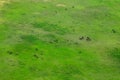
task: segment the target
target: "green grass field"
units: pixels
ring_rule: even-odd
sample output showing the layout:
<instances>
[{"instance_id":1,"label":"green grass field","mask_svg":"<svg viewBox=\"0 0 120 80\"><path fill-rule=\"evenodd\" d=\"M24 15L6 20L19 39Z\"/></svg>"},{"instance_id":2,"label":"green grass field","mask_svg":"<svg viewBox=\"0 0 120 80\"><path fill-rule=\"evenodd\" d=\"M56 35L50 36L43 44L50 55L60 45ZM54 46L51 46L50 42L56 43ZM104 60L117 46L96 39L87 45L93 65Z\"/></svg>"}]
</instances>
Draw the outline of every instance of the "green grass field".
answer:
<instances>
[{"instance_id":1,"label":"green grass field","mask_svg":"<svg viewBox=\"0 0 120 80\"><path fill-rule=\"evenodd\" d=\"M120 0L0 0L0 80L120 80Z\"/></svg>"}]
</instances>

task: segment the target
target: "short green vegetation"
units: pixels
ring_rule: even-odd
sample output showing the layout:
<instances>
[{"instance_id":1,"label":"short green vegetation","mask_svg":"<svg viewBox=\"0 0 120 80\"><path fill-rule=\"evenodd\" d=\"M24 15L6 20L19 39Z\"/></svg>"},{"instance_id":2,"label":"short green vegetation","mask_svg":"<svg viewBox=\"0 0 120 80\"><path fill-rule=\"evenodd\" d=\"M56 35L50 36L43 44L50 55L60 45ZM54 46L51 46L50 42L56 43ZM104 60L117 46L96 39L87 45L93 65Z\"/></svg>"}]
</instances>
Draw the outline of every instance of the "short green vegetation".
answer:
<instances>
[{"instance_id":1,"label":"short green vegetation","mask_svg":"<svg viewBox=\"0 0 120 80\"><path fill-rule=\"evenodd\" d=\"M0 80L120 80L120 0L0 0Z\"/></svg>"}]
</instances>

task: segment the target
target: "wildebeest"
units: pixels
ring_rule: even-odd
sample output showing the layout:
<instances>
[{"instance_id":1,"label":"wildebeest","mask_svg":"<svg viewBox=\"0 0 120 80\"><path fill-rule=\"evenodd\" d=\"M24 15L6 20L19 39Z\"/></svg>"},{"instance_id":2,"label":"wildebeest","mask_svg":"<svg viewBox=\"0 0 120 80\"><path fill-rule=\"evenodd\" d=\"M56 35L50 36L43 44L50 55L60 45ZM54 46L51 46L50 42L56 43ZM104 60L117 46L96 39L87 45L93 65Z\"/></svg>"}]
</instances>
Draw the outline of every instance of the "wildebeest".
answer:
<instances>
[{"instance_id":1,"label":"wildebeest","mask_svg":"<svg viewBox=\"0 0 120 80\"><path fill-rule=\"evenodd\" d=\"M17 52L15 55L19 55Z\"/></svg>"},{"instance_id":2,"label":"wildebeest","mask_svg":"<svg viewBox=\"0 0 120 80\"><path fill-rule=\"evenodd\" d=\"M58 42L57 38L56 40L53 41L57 43L58 43Z\"/></svg>"},{"instance_id":3,"label":"wildebeest","mask_svg":"<svg viewBox=\"0 0 120 80\"><path fill-rule=\"evenodd\" d=\"M35 54L33 55L35 58L39 58L39 56Z\"/></svg>"},{"instance_id":4,"label":"wildebeest","mask_svg":"<svg viewBox=\"0 0 120 80\"><path fill-rule=\"evenodd\" d=\"M73 44L80 45L78 44L80 43L76 42Z\"/></svg>"},{"instance_id":5,"label":"wildebeest","mask_svg":"<svg viewBox=\"0 0 120 80\"><path fill-rule=\"evenodd\" d=\"M77 52L80 54L83 52L81 51Z\"/></svg>"},{"instance_id":6,"label":"wildebeest","mask_svg":"<svg viewBox=\"0 0 120 80\"><path fill-rule=\"evenodd\" d=\"M44 5L43 8L46 8Z\"/></svg>"},{"instance_id":7,"label":"wildebeest","mask_svg":"<svg viewBox=\"0 0 120 80\"><path fill-rule=\"evenodd\" d=\"M116 32L113 28L112 31L113 33L117 33Z\"/></svg>"},{"instance_id":8,"label":"wildebeest","mask_svg":"<svg viewBox=\"0 0 120 80\"><path fill-rule=\"evenodd\" d=\"M55 11L56 14L59 12Z\"/></svg>"},{"instance_id":9,"label":"wildebeest","mask_svg":"<svg viewBox=\"0 0 120 80\"><path fill-rule=\"evenodd\" d=\"M83 36L79 38L79 40L83 40L85 38Z\"/></svg>"},{"instance_id":10,"label":"wildebeest","mask_svg":"<svg viewBox=\"0 0 120 80\"><path fill-rule=\"evenodd\" d=\"M7 51L7 53L11 55L12 54L14 53L11 51Z\"/></svg>"},{"instance_id":11,"label":"wildebeest","mask_svg":"<svg viewBox=\"0 0 120 80\"><path fill-rule=\"evenodd\" d=\"M52 44L54 42L50 41L48 42Z\"/></svg>"},{"instance_id":12,"label":"wildebeest","mask_svg":"<svg viewBox=\"0 0 120 80\"><path fill-rule=\"evenodd\" d=\"M36 51L38 51L38 48L35 48Z\"/></svg>"},{"instance_id":13,"label":"wildebeest","mask_svg":"<svg viewBox=\"0 0 120 80\"><path fill-rule=\"evenodd\" d=\"M91 38L89 37L86 38L87 41L91 41Z\"/></svg>"},{"instance_id":14,"label":"wildebeest","mask_svg":"<svg viewBox=\"0 0 120 80\"><path fill-rule=\"evenodd\" d=\"M69 9L65 8L66 11Z\"/></svg>"},{"instance_id":15,"label":"wildebeest","mask_svg":"<svg viewBox=\"0 0 120 80\"><path fill-rule=\"evenodd\" d=\"M72 8L75 8L75 6L72 6Z\"/></svg>"}]
</instances>

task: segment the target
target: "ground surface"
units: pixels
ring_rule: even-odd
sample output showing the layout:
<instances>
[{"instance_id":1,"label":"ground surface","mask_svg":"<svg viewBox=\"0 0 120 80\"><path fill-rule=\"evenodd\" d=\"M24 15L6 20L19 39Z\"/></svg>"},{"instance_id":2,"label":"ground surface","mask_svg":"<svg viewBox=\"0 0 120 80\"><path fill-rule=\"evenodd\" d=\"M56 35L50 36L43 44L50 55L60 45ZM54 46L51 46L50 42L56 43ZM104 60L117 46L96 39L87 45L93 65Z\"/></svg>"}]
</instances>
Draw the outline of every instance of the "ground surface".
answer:
<instances>
[{"instance_id":1,"label":"ground surface","mask_svg":"<svg viewBox=\"0 0 120 80\"><path fill-rule=\"evenodd\" d=\"M0 80L120 80L120 4L120 0L0 0Z\"/></svg>"}]
</instances>

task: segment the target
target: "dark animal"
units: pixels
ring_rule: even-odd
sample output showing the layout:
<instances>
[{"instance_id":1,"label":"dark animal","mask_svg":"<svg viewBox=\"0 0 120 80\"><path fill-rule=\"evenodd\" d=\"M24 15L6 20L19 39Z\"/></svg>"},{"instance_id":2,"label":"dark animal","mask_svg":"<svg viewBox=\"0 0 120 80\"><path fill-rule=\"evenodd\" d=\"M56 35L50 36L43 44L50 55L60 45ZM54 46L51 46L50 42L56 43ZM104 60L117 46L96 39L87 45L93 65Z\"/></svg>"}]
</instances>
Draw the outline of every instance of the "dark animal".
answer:
<instances>
[{"instance_id":1,"label":"dark animal","mask_svg":"<svg viewBox=\"0 0 120 80\"><path fill-rule=\"evenodd\" d=\"M11 51L7 51L7 53L11 55L12 54L14 53Z\"/></svg>"},{"instance_id":2,"label":"dark animal","mask_svg":"<svg viewBox=\"0 0 120 80\"><path fill-rule=\"evenodd\" d=\"M48 42L52 44L54 42L50 41Z\"/></svg>"},{"instance_id":3,"label":"dark animal","mask_svg":"<svg viewBox=\"0 0 120 80\"><path fill-rule=\"evenodd\" d=\"M72 8L75 8L73 5Z\"/></svg>"},{"instance_id":4,"label":"dark animal","mask_svg":"<svg viewBox=\"0 0 120 80\"><path fill-rule=\"evenodd\" d=\"M80 45L78 44L80 43L76 42L73 44Z\"/></svg>"},{"instance_id":5,"label":"dark animal","mask_svg":"<svg viewBox=\"0 0 120 80\"><path fill-rule=\"evenodd\" d=\"M83 36L79 38L79 40L83 40L85 38Z\"/></svg>"},{"instance_id":6,"label":"dark animal","mask_svg":"<svg viewBox=\"0 0 120 80\"><path fill-rule=\"evenodd\" d=\"M113 28L112 31L113 33L117 33L116 32Z\"/></svg>"},{"instance_id":7,"label":"dark animal","mask_svg":"<svg viewBox=\"0 0 120 80\"><path fill-rule=\"evenodd\" d=\"M58 40L54 40L54 42L58 43Z\"/></svg>"},{"instance_id":8,"label":"dark animal","mask_svg":"<svg viewBox=\"0 0 120 80\"><path fill-rule=\"evenodd\" d=\"M66 40L66 42L70 42L70 40Z\"/></svg>"},{"instance_id":9,"label":"dark animal","mask_svg":"<svg viewBox=\"0 0 120 80\"><path fill-rule=\"evenodd\" d=\"M36 51L38 51L38 48L35 48Z\"/></svg>"},{"instance_id":10,"label":"dark animal","mask_svg":"<svg viewBox=\"0 0 120 80\"><path fill-rule=\"evenodd\" d=\"M34 54L35 59L36 58L39 58L38 55Z\"/></svg>"},{"instance_id":11,"label":"dark animal","mask_svg":"<svg viewBox=\"0 0 120 80\"><path fill-rule=\"evenodd\" d=\"M47 8L45 6L42 8Z\"/></svg>"},{"instance_id":12,"label":"dark animal","mask_svg":"<svg viewBox=\"0 0 120 80\"><path fill-rule=\"evenodd\" d=\"M80 54L83 52L81 51L77 52Z\"/></svg>"},{"instance_id":13,"label":"dark animal","mask_svg":"<svg viewBox=\"0 0 120 80\"><path fill-rule=\"evenodd\" d=\"M56 14L59 12L55 11Z\"/></svg>"},{"instance_id":14,"label":"dark animal","mask_svg":"<svg viewBox=\"0 0 120 80\"><path fill-rule=\"evenodd\" d=\"M69 9L65 8L66 11Z\"/></svg>"},{"instance_id":15,"label":"dark animal","mask_svg":"<svg viewBox=\"0 0 120 80\"><path fill-rule=\"evenodd\" d=\"M91 41L91 38L89 37L86 38L87 41Z\"/></svg>"},{"instance_id":16,"label":"dark animal","mask_svg":"<svg viewBox=\"0 0 120 80\"><path fill-rule=\"evenodd\" d=\"M17 52L15 55L19 55Z\"/></svg>"}]
</instances>

